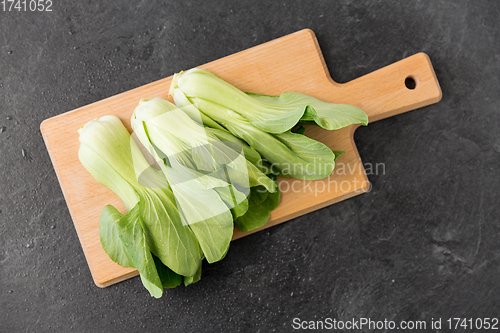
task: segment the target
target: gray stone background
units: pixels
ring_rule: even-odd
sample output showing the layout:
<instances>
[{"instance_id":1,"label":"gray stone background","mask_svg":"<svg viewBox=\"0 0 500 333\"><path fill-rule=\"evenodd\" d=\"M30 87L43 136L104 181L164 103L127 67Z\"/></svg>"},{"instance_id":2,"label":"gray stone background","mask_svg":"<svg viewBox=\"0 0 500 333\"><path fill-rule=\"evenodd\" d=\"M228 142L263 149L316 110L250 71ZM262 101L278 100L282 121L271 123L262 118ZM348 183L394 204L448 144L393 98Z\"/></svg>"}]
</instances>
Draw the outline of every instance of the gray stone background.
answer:
<instances>
[{"instance_id":1,"label":"gray stone background","mask_svg":"<svg viewBox=\"0 0 500 333\"><path fill-rule=\"evenodd\" d=\"M52 13L0 12L0 332L236 332L292 332L292 319L315 320L328 317L346 320L363 317L379 320L426 320L455 317L479 318L500 316L500 230L499 221L500 109L500 3L496 1L260 1L73 1L53 0ZM311 28L316 34L333 80L346 82L423 50L430 56L443 91L443 100L435 105L377 122L356 131L355 139L364 163L385 163L386 174L370 175L374 190L237 241L222 262L203 266L203 279L195 285L169 290L159 301L151 298L137 277L102 290L94 284L38 127L42 120L304 28Z\"/></svg>"}]
</instances>

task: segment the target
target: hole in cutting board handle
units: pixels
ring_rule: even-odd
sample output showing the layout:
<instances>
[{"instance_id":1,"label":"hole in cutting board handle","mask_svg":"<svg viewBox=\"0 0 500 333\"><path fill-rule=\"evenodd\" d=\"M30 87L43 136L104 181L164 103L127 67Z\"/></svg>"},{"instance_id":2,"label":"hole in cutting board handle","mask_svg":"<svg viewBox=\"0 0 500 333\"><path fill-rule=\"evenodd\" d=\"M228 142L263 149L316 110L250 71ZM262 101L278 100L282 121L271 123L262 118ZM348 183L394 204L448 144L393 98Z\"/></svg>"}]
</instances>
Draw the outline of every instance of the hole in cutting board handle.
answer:
<instances>
[{"instance_id":1,"label":"hole in cutting board handle","mask_svg":"<svg viewBox=\"0 0 500 333\"><path fill-rule=\"evenodd\" d=\"M417 77L413 75L409 75L411 76L406 77L405 81L405 85L409 90L413 90L417 88L419 83L419 81Z\"/></svg>"}]
</instances>

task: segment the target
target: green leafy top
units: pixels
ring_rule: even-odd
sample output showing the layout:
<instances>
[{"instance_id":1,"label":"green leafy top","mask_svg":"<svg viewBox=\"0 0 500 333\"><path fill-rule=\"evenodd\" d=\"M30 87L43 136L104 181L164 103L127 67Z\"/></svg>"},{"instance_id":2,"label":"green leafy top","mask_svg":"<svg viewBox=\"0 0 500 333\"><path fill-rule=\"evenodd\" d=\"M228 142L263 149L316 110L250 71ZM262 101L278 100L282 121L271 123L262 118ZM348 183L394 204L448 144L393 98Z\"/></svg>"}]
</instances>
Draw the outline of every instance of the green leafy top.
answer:
<instances>
[{"instance_id":1,"label":"green leafy top","mask_svg":"<svg viewBox=\"0 0 500 333\"><path fill-rule=\"evenodd\" d=\"M273 96L260 94L246 93L255 98L268 105L274 105L282 109L291 110L300 109L304 110L303 115L298 124L315 124L327 130L337 130L353 124L368 125L368 115L361 109L352 105L327 103L310 96L296 92L285 92L278 96Z\"/></svg>"},{"instance_id":2,"label":"green leafy top","mask_svg":"<svg viewBox=\"0 0 500 333\"><path fill-rule=\"evenodd\" d=\"M335 155L332 150L322 143L299 134L288 131L284 133L276 134L271 134L258 129L242 116L232 110L215 103L193 97L190 102L189 100L181 100L184 102L192 103L197 107L205 114L222 125L234 135L242 139L261 154L264 158L270 162L272 167L272 171L279 172L282 176L309 180L322 179L329 176L333 171L335 164Z\"/></svg>"},{"instance_id":3,"label":"green leafy top","mask_svg":"<svg viewBox=\"0 0 500 333\"><path fill-rule=\"evenodd\" d=\"M368 117L364 111L352 105L327 103L310 96L295 92L285 92L278 96L273 96L249 93L245 93L206 70L196 68L175 75L170 88L170 93L177 102L184 98L178 91L182 91L183 95L190 100L194 98L220 105L237 113L243 117L258 129L271 134L280 134L288 131L298 124L307 124L314 123L328 130L339 129L354 124L367 125ZM203 115L201 120L209 126L217 126ZM185 102L180 102L185 106Z\"/></svg>"},{"instance_id":4,"label":"green leafy top","mask_svg":"<svg viewBox=\"0 0 500 333\"><path fill-rule=\"evenodd\" d=\"M171 94L175 96L175 89L179 89L189 98L200 98L218 104L222 105L233 110L245 118L258 128L270 133L280 133L288 131L299 121L305 111L300 109L292 110L283 110L273 105L268 104L250 96L211 73L205 70L195 68L181 74L177 74L172 83L171 90Z\"/></svg>"}]
</instances>

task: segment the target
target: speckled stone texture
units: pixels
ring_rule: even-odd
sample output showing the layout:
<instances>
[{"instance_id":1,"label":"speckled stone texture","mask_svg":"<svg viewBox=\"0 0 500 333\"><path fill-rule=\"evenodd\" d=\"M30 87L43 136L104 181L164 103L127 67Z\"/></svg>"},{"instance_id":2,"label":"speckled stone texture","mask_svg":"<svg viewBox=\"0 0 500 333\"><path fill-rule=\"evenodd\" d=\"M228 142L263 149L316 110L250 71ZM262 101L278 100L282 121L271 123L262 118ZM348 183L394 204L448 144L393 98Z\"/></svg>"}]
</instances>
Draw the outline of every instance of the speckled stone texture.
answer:
<instances>
[{"instance_id":1,"label":"speckled stone texture","mask_svg":"<svg viewBox=\"0 0 500 333\"><path fill-rule=\"evenodd\" d=\"M493 1L139 1L134 2L53 0L52 13L0 12L0 332L290 332L293 318L302 320L368 318L375 320L426 320L429 327L431 318L467 317L476 318L500 316L500 173L500 2ZM369 175L374 190L237 241L222 262L203 266L203 279L193 286L167 291L161 300L151 298L137 277L105 289L95 287L38 127L42 120L273 39L304 28L315 31L333 80L346 82L423 50L430 56L443 91L443 99L438 104L381 121L357 130L355 139L364 163L385 163L385 172Z\"/></svg>"}]
</instances>

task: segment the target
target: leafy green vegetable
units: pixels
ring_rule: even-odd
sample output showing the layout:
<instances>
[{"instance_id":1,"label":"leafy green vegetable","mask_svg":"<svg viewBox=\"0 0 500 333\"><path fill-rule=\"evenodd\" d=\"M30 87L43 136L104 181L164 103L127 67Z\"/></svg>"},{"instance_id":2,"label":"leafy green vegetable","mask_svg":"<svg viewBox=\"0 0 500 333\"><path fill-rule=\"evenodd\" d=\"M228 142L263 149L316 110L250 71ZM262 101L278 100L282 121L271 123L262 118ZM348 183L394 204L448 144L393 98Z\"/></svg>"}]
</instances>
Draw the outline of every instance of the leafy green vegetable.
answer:
<instances>
[{"instance_id":1,"label":"leafy green vegetable","mask_svg":"<svg viewBox=\"0 0 500 333\"><path fill-rule=\"evenodd\" d=\"M241 141L224 130L205 128L193 120L183 111L187 108L179 108L165 100L156 98L149 100L143 100L136 109L132 118L132 126L143 145L151 151L155 150L152 154L161 159L168 157L168 164L179 165L204 172L216 172L226 166L231 177L237 173L244 175L244 179L240 178L239 187L248 187L248 181L251 186L263 185L270 191L274 191L276 185L251 162L257 164L260 157L256 151L245 145L241 146ZM242 184L243 180L247 184Z\"/></svg>"},{"instance_id":2,"label":"leafy green vegetable","mask_svg":"<svg viewBox=\"0 0 500 333\"><path fill-rule=\"evenodd\" d=\"M151 168L126 129L118 118L113 116L105 116L90 122L80 129L80 144L79 157L81 162L97 181L114 191L125 204L128 212L135 208L142 223L148 246L155 255L167 266L178 274L186 276L194 275L201 263L203 253L193 231L182 223L182 219L176 206L171 192L161 171ZM100 235L103 242L103 247L110 256L116 256L111 248L117 245L112 242L112 233L108 232L107 236ZM151 188L140 185L135 174L147 175L150 183L157 183L159 188ZM117 252L122 250L118 245Z\"/></svg>"},{"instance_id":3,"label":"leafy green vegetable","mask_svg":"<svg viewBox=\"0 0 500 333\"><path fill-rule=\"evenodd\" d=\"M101 213L99 228L100 241L103 247L103 248L110 258L113 261L124 267L134 267L134 264L128 255L128 252L120 238L116 224L116 222L124 215L119 212L112 205L106 205Z\"/></svg>"},{"instance_id":4,"label":"leafy green vegetable","mask_svg":"<svg viewBox=\"0 0 500 333\"><path fill-rule=\"evenodd\" d=\"M141 219L139 213L139 207L136 206L126 215L118 220L115 224L120 238L134 268L135 268L139 271L142 282L146 288L150 291L151 295L157 298L161 297L163 290L163 285L157 272L155 263L151 254L142 225Z\"/></svg>"},{"instance_id":5,"label":"leafy green vegetable","mask_svg":"<svg viewBox=\"0 0 500 333\"><path fill-rule=\"evenodd\" d=\"M228 250L233 231L233 220L231 212L214 188L230 186L227 182L199 172L196 167L206 171L216 171L223 162L235 162L232 160L228 161L226 151L222 151L210 143L207 135L200 130L200 126L193 121L183 112L172 106L166 101L158 99L148 101L142 101L135 111L132 117L132 127L143 145L152 153L171 186L185 225L191 229L196 237L208 262L214 262L222 259ZM232 163L237 169L241 164Z\"/></svg>"},{"instance_id":6,"label":"leafy green vegetable","mask_svg":"<svg viewBox=\"0 0 500 333\"><path fill-rule=\"evenodd\" d=\"M217 192L221 198L231 210L232 215L234 219L245 214L248 210L248 202L247 198L245 194L237 190L232 184L227 187L221 188L214 188ZM267 190L264 188L265 192Z\"/></svg>"},{"instance_id":7,"label":"leafy green vegetable","mask_svg":"<svg viewBox=\"0 0 500 333\"><path fill-rule=\"evenodd\" d=\"M79 159L82 164L92 175L97 181L110 189L119 196L126 206L127 210L131 210L138 202L138 198L134 190L134 186L138 186L135 176L135 171L131 163L122 163L125 157L126 162L131 162L130 139L130 135L119 119L113 116L105 116L89 122L79 130L79 140L81 144L79 151ZM120 146L125 144L125 148ZM125 154L123 157L121 153Z\"/></svg>"},{"instance_id":8,"label":"leafy green vegetable","mask_svg":"<svg viewBox=\"0 0 500 333\"><path fill-rule=\"evenodd\" d=\"M217 104L232 110L242 116L257 128L268 133L277 134L289 131L298 123L303 124L315 124L328 130L336 130L354 124L367 125L368 117L364 111L352 105L327 103L310 96L295 92L285 92L278 96L273 96L243 92L206 70L196 68L175 75L170 88L170 93L176 101L183 98L178 91L182 91L187 99L197 98ZM203 120L208 126L212 126L211 121L203 116Z\"/></svg>"},{"instance_id":9,"label":"leafy green vegetable","mask_svg":"<svg viewBox=\"0 0 500 333\"><path fill-rule=\"evenodd\" d=\"M100 236L103 247L110 258L115 262L122 266L136 268L139 272L144 286L146 287L153 297L160 298L163 292L163 288L173 288L181 284L183 280L182 276L177 274L162 263L160 259L153 255L150 251L142 225L141 219L138 210L138 206L134 207L127 215L120 214L113 206L109 205L102 210L100 224ZM199 275L201 264L194 276Z\"/></svg>"},{"instance_id":10,"label":"leafy green vegetable","mask_svg":"<svg viewBox=\"0 0 500 333\"><path fill-rule=\"evenodd\" d=\"M201 272L202 268L201 265L195 275L188 277L184 277L183 282L184 280L184 285L187 286L194 283L198 282L201 278Z\"/></svg>"},{"instance_id":11,"label":"leafy green vegetable","mask_svg":"<svg viewBox=\"0 0 500 333\"><path fill-rule=\"evenodd\" d=\"M346 152L345 151L333 150L333 152L335 155L335 160L336 160L342 155L346 154Z\"/></svg>"},{"instance_id":12,"label":"leafy green vegetable","mask_svg":"<svg viewBox=\"0 0 500 333\"><path fill-rule=\"evenodd\" d=\"M195 68L185 72L175 75L170 90L171 95L175 94L175 89L179 89L189 98L200 98L224 106L233 110L248 120L256 127L269 133L282 133L291 129L300 119L304 113L304 108L292 110L283 109L279 106L267 103L246 94L208 71Z\"/></svg>"},{"instance_id":13,"label":"leafy green vegetable","mask_svg":"<svg viewBox=\"0 0 500 333\"><path fill-rule=\"evenodd\" d=\"M280 197L279 191L272 193L268 192L264 187L253 187L249 196L248 203L248 211L242 216L236 218L234 223L237 228L244 232L253 230L262 227L268 222L271 212L278 206Z\"/></svg>"},{"instance_id":14,"label":"leafy green vegetable","mask_svg":"<svg viewBox=\"0 0 500 333\"><path fill-rule=\"evenodd\" d=\"M225 127L234 135L242 139L246 142L272 164L273 171L278 171L282 176L309 180L322 179L329 176L333 171L335 164L335 154L324 144L297 133L287 132L273 135L265 132L255 127L243 117L231 110L220 105L202 99L192 98L192 103L211 118Z\"/></svg>"},{"instance_id":15,"label":"leafy green vegetable","mask_svg":"<svg viewBox=\"0 0 500 333\"><path fill-rule=\"evenodd\" d=\"M163 264L159 258L152 254L153 259L160 279L162 284L163 288L174 288L182 284L183 280L187 278L193 278L194 276L198 276L198 281L201 277L201 264L193 277L184 277L175 273L169 268Z\"/></svg>"},{"instance_id":16,"label":"leafy green vegetable","mask_svg":"<svg viewBox=\"0 0 500 333\"><path fill-rule=\"evenodd\" d=\"M303 115L300 120L299 124L316 124L321 127L328 130L336 130L354 124L368 125L368 116L364 111L357 107L345 104L334 104L321 101L311 96L295 92L285 92L278 96L273 96L260 94L248 93L247 94L259 100L267 105L272 105L278 108L291 111L296 109L300 109L304 110Z\"/></svg>"},{"instance_id":17,"label":"leafy green vegetable","mask_svg":"<svg viewBox=\"0 0 500 333\"><path fill-rule=\"evenodd\" d=\"M330 131L354 124L367 124L369 118L361 109L348 105L327 103L310 96L294 92L286 92L278 96L244 93L206 70L193 69L175 76L169 91L178 106L161 99L142 100L134 112L131 121L134 132L132 137L117 117L107 116L91 121L79 130L81 146L79 152L80 161L96 180L116 193L124 203L128 213L124 215L109 205L102 210L99 229L100 240L104 250L112 260L123 266L137 268L143 284L153 297L161 297L165 288L173 288L183 283L187 286L201 279L201 262L205 257L209 263L221 260L227 253L235 225L244 232L260 228L268 221L271 213L279 205L280 193L276 181L277 175L312 180L328 177L333 171L336 159L345 152L332 150L323 144L305 136L305 125L317 125ZM135 139L149 152L145 157Z\"/></svg>"},{"instance_id":18,"label":"leafy green vegetable","mask_svg":"<svg viewBox=\"0 0 500 333\"><path fill-rule=\"evenodd\" d=\"M163 285L158 274L154 260L149 249L139 216L139 210L137 205L125 216L121 214L112 206L108 205L102 211L100 222L101 242L103 242L103 248L109 250L108 254L112 260L123 266L136 268L139 271L142 283L148 290L153 297L158 298L162 296L163 290ZM107 238L110 234L113 238Z\"/></svg>"},{"instance_id":19,"label":"leafy green vegetable","mask_svg":"<svg viewBox=\"0 0 500 333\"><path fill-rule=\"evenodd\" d=\"M244 141L236 137L226 130L223 130L209 127L205 127L205 130L210 134L214 136L218 139L224 142L230 142L234 143L238 145L242 148L245 158L249 161L256 166L258 166L261 159L260 154L256 150L251 147ZM207 116L204 117L211 119ZM190 105L193 106L195 105Z\"/></svg>"},{"instance_id":20,"label":"leafy green vegetable","mask_svg":"<svg viewBox=\"0 0 500 333\"><path fill-rule=\"evenodd\" d=\"M181 275L190 276L194 274L201 263L202 257L202 252L196 236L191 229L183 224L182 219L174 201L169 200L170 190L165 188L149 188L138 190L141 199L138 204L140 211L140 216L144 223L144 229L152 252L156 255L169 267L177 273Z\"/></svg>"}]
</instances>

